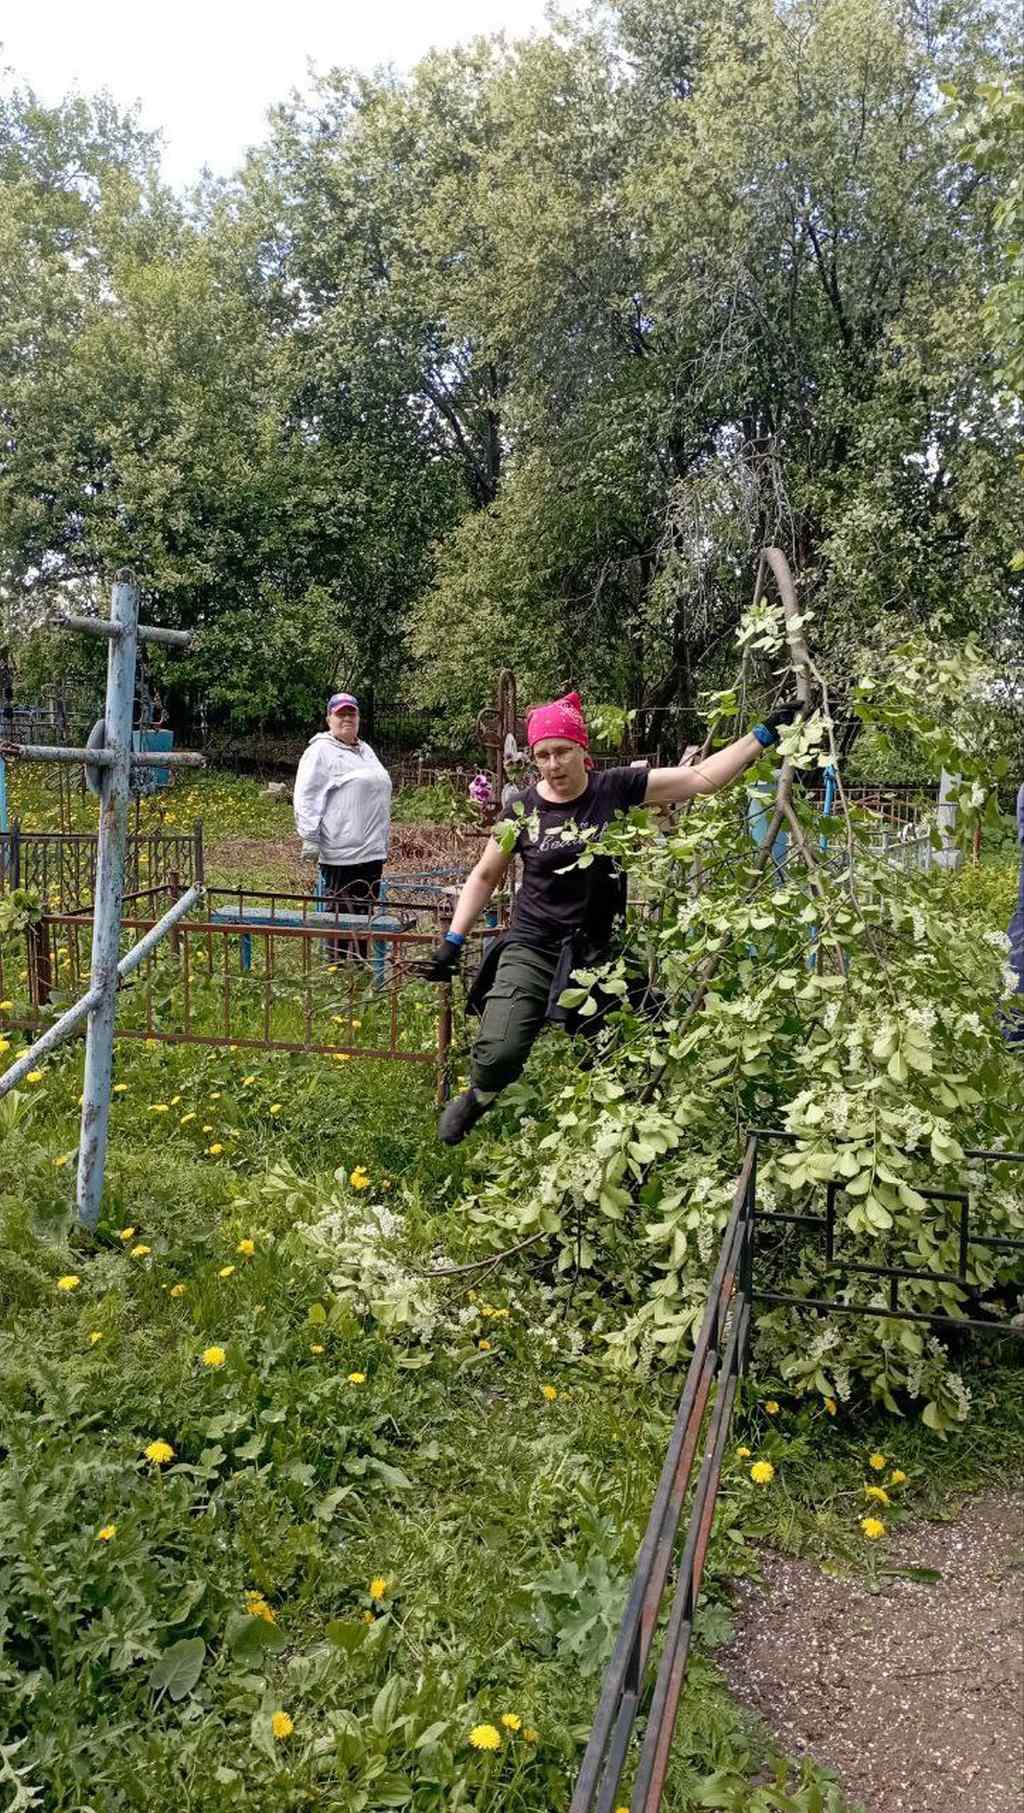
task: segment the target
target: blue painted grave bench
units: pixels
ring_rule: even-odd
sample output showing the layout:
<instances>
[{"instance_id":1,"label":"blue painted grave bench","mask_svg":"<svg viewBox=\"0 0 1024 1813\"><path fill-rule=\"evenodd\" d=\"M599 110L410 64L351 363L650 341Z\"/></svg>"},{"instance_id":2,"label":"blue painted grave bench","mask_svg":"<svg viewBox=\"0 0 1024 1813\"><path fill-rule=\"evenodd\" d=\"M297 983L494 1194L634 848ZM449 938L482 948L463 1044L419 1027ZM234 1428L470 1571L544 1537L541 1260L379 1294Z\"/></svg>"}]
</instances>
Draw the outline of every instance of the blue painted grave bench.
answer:
<instances>
[{"instance_id":1,"label":"blue painted grave bench","mask_svg":"<svg viewBox=\"0 0 1024 1813\"><path fill-rule=\"evenodd\" d=\"M210 922L261 930L309 927L322 931L326 942L339 943L352 936L371 937L371 963L375 981L381 985L385 982L389 941L384 938L372 938L373 933L400 933L409 929L409 919L387 914L337 914L324 911L304 911L281 910L269 912L257 907L229 906L212 909ZM252 937L249 929L240 930L240 955L242 972L249 972L252 962Z\"/></svg>"}]
</instances>

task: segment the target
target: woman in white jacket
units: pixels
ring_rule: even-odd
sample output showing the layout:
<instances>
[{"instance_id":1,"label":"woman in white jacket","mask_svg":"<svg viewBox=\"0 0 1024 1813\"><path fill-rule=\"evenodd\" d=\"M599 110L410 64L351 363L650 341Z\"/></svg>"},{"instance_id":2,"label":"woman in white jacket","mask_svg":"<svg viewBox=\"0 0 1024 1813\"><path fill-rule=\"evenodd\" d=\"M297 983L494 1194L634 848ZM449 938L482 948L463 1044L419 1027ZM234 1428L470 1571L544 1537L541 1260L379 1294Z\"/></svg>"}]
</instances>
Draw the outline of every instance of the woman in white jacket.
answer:
<instances>
[{"instance_id":1,"label":"woman in white jacket","mask_svg":"<svg viewBox=\"0 0 1024 1813\"><path fill-rule=\"evenodd\" d=\"M359 705L353 694L337 693L327 702L327 730L314 736L301 757L294 789L295 820L304 856L318 860L329 910L347 913L369 913L379 898L381 877L388 849L392 782L371 747L359 737Z\"/></svg>"}]
</instances>

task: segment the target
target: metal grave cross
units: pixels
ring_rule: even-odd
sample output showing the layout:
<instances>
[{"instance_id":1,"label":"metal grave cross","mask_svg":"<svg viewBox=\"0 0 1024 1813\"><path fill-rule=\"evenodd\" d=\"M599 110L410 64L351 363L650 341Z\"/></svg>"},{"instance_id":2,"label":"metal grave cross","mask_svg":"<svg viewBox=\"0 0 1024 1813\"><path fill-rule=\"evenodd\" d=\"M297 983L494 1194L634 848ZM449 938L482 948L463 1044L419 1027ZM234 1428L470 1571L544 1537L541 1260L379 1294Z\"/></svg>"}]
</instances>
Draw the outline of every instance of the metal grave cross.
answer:
<instances>
[{"instance_id":1,"label":"metal grave cross","mask_svg":"<svg viewBox=\"0 0 1024 1813\"><path fill-rule=\"evenodd\" d=\"M204 767L204 756L184 751L132 751L132 722L139 641L186 648L192 639L188 632L138 624L139 593L132 574L122 570L113 584L110 619L59 615L59 626L109 640L105 716L94 726L85 749L4 743L0 756L37 762L86 763L86 776L100 801L90 980L88 991L34 1042L0 1078L0 1098L19 1083L40 1058L62 1043L85 1018L87 1029L76 1195L79 1222L91 1230L97 1225L103 1189L111 1096L113 1042L118 988L204 892L202 875L119 962L119 952L127 827L132 767Z\"/></svg>"}]
</instances>

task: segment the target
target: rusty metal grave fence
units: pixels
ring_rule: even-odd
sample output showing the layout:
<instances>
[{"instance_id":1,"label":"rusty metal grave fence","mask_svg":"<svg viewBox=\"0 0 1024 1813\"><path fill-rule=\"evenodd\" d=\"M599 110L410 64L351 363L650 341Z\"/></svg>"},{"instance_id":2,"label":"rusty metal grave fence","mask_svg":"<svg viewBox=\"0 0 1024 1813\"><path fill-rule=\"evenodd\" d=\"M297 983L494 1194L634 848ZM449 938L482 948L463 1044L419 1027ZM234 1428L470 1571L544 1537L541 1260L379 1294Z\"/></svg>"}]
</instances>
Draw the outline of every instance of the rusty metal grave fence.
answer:
<instances>
[{"instance_id":1,"label":"rusty metal grave fence","mask_svg":"<svg viewBox=\"0 0 1024 1813\"><path fill-rule=\"evenodd\" d=\"M82 911L94 904L99 846L98 834L25 830L16 819L8 832L0 833L0 897L17 887L37 893L44 907L63 912ZM203 823L197 822L191 832L172 834L162 831L126 837L123 902L136 902L168 890L193 887L203 872Z\"/></svg>"},{"instance_id":2,"label":"rusty metal grave fence","mask_svg":"<svg viewBox=\"0 0 1024 1813\"><path fill-rule=\"evenodd\" d=\"M1024 1324L994 1314L972 1253L1020 1254L1024 1275L1024 1240L978 1228L969 1189L917 1188L945 1226L943 1250L950 1255L947 1270L876 1264L845 1257L841 1251L840 1184L827 1184L823 1213L786 1213L758 1205L758 1159L762 1142L794 1143L791 1134L762 1128L750 1134L652 1507L569 1813L611 1813L623 1803L622 1777L631 1776L630 1813L657 1813L661 1807L738 1383L749 1367L754 1315L758 1309L785 1306L812 1317L833 1313L926 1324L948 1336L981 1333L1024 1338ZM777 1250L766 1239L783 1240L794 1226L820 1237L820 1290L806 1295L759 1285L756 1273L772 1266ZM978 1176L1011 1169L1024 1191L1024 1152L968 1150L963 1157ZM948 1315L908 1307L914 1279L941 1284ZM858 1279L866 1280L872 1295L866 1302L851 1295ZM674 1573L671 1601L662 1626L663 1600ZM681 1549L677 1537L687 1505L689 1509ZM655 1670L652 1653L660 1633L660 1654ZM634 1739L640 1721L644 1725L635 1750Z\"/></svg>"},{"instance_id":3,"label":"rusty metal grave fence","mask_svg":"<svg viewBox=\"0 0 1024 1813\"><path fill-rule=\"evenodd\" d=\"M122 969L142 943L148 948L119 991L116 1037L209 1047L325 1056L340 1063L355 1060L395 1061L433 1068L438 1103L447 1099L450 1089L455 1019L451 988L424 982L413 970L438 940L434 926L416 927L413 905L400 916L332 914L310 897L208 887L199 904L177 921L162 944L151 943L161 906L155 896L144 917L130 911L121 921L119 958ZM37 1031L47 1015L61 1012L89 982L92 915L73 911L45 913L25 930L23 944L0 947L0 990L4 999L3 1030ZM488 933L481 929L470 940L471 961L478 961Z\"/></svg>"}]
</instances>

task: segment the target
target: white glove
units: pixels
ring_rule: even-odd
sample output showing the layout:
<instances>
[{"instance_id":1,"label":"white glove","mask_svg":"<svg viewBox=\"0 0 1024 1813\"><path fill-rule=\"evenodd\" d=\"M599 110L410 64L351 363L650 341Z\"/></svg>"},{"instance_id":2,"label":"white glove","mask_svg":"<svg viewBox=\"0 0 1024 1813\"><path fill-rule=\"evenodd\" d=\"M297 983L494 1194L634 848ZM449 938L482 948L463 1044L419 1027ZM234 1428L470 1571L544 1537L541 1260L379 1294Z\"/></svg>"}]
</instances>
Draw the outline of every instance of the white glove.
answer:
<instances>
[{"instance_id":1,"label":"white glove","mask_svg":"<svg viewBox=\"0 0 1024 1813\"><path fill-rule=\"evenodd\" d=\"M320 851L317 843L309 839L304 839L302 843L301 856L303 860L314 860L319 861Z\"/></svg>"}]
</instances>

